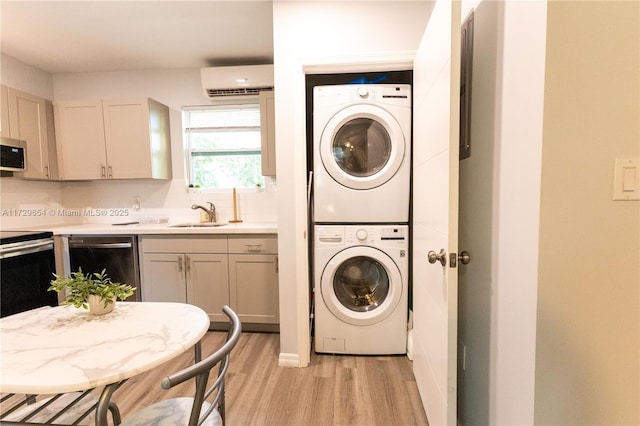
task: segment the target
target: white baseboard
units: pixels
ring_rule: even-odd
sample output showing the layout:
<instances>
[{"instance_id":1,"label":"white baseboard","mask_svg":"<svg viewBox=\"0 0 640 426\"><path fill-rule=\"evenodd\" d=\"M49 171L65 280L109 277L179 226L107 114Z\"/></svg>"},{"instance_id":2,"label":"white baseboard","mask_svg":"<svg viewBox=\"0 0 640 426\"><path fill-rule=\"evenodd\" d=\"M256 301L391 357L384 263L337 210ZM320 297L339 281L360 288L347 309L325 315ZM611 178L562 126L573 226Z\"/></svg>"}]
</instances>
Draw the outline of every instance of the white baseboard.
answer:
<instances>
[{"instance_id":1,"label":"white baseboard","mask_svg":"<svg viewBox=\"0 0 640 426\"><path fill-rule=\"evenodd\" d=\"M297 354L289 353L279 353L278 365L282 367L300 367L299 357Z\"/></svg>"}]
</instances>

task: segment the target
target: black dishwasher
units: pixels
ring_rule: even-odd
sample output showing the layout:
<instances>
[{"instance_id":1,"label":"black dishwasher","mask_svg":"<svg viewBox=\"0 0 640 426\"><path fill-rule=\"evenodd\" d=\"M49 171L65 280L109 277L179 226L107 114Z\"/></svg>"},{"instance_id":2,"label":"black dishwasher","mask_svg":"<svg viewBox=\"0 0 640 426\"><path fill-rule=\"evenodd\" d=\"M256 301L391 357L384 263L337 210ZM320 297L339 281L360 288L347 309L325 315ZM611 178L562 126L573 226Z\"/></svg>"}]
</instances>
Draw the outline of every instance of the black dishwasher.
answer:
<instances>
[{"instance_id":1,"label":"black dishwasher","mask_svg":"<svg viewBox=\"0 0 640 426\"><path fill-rule=\"evenodd\" d=\"M105 269L107 275L114 282L128 284L137 288L134 294L126 301L141 301L141 292L138 256L137 236L133 235L86 236L82 235L74 235L69 237L69 250L71 271L76 272L81 268L84 273L98 273Z\"/></svg>"}]
</instances>

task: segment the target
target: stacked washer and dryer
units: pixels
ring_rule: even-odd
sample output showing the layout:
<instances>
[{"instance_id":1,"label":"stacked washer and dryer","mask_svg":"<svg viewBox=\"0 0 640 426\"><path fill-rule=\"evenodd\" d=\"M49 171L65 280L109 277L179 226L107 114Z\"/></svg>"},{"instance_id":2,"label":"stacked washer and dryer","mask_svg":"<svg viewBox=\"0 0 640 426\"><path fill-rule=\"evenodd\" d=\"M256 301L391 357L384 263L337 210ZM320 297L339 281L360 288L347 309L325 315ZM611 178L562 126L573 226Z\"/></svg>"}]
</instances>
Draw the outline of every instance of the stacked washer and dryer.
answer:
<instances>
[{"instance_id":1,"label":"stacked washer and dryer","mask_svg":"<svg viewBox=\"0 0 640 426\"><path fill-rule=\"evenodd\" d=\"M322 353L364 354L406 354L409 277L409 227L411 160L411 87L408 83L314 86L313 109L313 156L314 288L315 294L314 333L315 351Z\"/></svg>"}]
</instances>

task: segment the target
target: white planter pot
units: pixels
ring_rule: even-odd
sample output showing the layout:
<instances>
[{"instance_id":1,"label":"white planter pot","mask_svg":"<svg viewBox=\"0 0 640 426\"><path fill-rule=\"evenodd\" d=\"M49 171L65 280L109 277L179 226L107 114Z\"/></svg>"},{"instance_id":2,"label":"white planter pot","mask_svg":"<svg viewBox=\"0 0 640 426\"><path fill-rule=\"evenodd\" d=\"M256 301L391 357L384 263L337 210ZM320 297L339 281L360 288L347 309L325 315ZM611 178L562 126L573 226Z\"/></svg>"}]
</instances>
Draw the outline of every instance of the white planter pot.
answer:
<instances>
[{"instance_id":1,"label":"white planter pot","mask_svg":"<svg viewBox=\"0 0 640 426\"><path fill-rule=\"evenodd\" d=\"M89 310L92 314L99 315L105 314L111 312L115 307L116 301L114 297L111 302L112 303L107 303L105 308L105 302L100 296L96 295L89 295L88 298Z\"/></svg>"}]
</instances>

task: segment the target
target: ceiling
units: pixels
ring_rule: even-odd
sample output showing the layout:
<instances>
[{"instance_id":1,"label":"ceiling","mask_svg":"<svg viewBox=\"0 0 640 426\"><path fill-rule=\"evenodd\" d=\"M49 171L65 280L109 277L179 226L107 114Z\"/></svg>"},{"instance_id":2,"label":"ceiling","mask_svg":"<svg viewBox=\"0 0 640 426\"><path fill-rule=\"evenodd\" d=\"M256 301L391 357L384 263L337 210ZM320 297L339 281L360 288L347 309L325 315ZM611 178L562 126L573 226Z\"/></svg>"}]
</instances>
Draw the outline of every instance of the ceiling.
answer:
<instances>
[{"instance_id":1,"label":"ceiling","mask_svg":"<svg viewBox=\"0 0 640 426\"><path fill-rule=\"evenodd\" d=\"M11 1L1 0L0 4L2 53L50 73L110 71L150 69L193 68L211 66L273 63L272 1L266 1L71 1Z\"/></svg>"}]
</instances>

